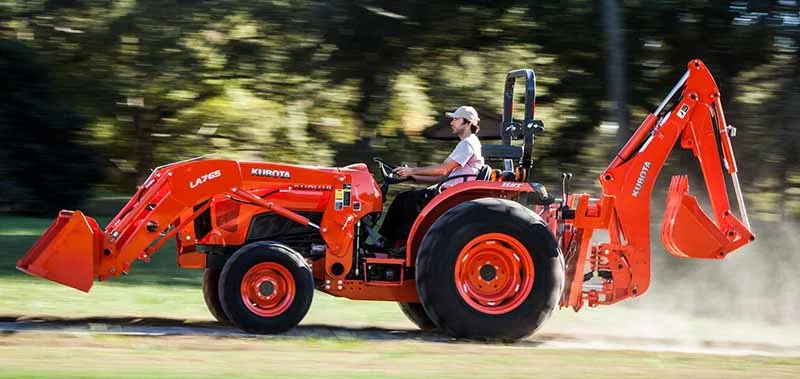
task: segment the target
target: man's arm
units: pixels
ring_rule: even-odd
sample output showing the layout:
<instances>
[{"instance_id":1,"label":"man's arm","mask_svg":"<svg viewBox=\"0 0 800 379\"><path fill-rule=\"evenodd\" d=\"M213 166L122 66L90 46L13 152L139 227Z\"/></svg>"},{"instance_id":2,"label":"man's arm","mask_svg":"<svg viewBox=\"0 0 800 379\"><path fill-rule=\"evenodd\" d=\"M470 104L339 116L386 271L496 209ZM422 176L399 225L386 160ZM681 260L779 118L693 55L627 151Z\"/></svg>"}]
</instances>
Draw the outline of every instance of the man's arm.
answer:
<instances>
[{"instance_id":1,"label":"man's arm","mask_svg":"<svg viewBox=\"0 0 800 379\"><path fill-rule=\"evenodd\" d=\"M430 176L414 175L414 179L416 182L431 183L437 183L444 177L442 176Z\"/></svg>"},{"instance_id":2,"label":"man's arm","mask_svg":"<svg viewBox=\"0 0 800 379\"><path fill-rule=\"evenodd\" d=\"M454 169L460 166L459 163L449 158L447 158L443 163L436 165L421 167L399 167L394 170L395 173L402 178L409 176L414 176L416 180L429 181L424 179L434 179L432 181L438 181L439 178L448 174Z\"/></svg>"}]
</instances>

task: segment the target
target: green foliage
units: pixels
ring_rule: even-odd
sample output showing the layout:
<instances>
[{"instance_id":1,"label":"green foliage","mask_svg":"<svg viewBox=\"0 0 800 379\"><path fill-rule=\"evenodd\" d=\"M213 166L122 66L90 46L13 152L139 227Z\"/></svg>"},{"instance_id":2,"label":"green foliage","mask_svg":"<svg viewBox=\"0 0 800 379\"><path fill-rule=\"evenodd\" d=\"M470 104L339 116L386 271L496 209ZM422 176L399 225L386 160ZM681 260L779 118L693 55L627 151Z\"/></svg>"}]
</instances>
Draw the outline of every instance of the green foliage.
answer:
<instances>
[{"instance_id":1,"label":"green foliage","mask_svg":"<svg viewBox=\"0 0 800 379\"><path fill-rule=\"evenodd\" d=\"M48 66L42 62L35 52L21 43L0 41L0 115L0 199L0 209L29 213L52 214L63 208L76 207L88 194L90 187L86 185L97 180L97 164L91 151L77 142L86 121L73 110L63 105L58 97L53 91Z\"/></svg>"},{"instance_id":2,"label":"green foliage","mask_svg":"<svg viewBox=\"0 0 800 379\"><path fill-rule=\"evenodd\" d=\"M652 110L682 73L689 58L701 58L710 66L721 88L729 122L741 125L736 148L748 197L766 218L796 215L798 158L797 131L799 27L796 1L694 1L672 0L645 2L565 0L542 2L518 1L274 1L177 2L112 0L88 2L13 2L0 4L0 33L9 40L20 40L36 52L49 73L47 84L65 109L63 123L87 123L88 131L73 137L98 153L94 166L104 170L106 181L87 181L102 191L131 192L152 167L172 161L212 153L231 158L267 160L307 164L344 165L381 155L391 160L427 165L442 158L453 144L420 139L419 130L436 123L442 111L467 103L489 112L500 112L505 72L531 66L537 72L537 116L547 123L546 133L537 140L534 155L539 181L554 182L562 170L576 173L575 190L594 190L596 175L631 131L625 124L616 132L598 127L616 122L609 59L615 53L622 53L622 99L627 101L630 127L634 127ZM39 195L2 177L4 195L35 202ZM610 9L619 11L621 23L612 26L604 21ZM621 46L611 46L607 35L616 29L622 37ZM15 166L3 150L2 165ZM77 113L82 121L68 121ZM758 170L765 161L771 169Z\"/></svg>"}]
</instances>

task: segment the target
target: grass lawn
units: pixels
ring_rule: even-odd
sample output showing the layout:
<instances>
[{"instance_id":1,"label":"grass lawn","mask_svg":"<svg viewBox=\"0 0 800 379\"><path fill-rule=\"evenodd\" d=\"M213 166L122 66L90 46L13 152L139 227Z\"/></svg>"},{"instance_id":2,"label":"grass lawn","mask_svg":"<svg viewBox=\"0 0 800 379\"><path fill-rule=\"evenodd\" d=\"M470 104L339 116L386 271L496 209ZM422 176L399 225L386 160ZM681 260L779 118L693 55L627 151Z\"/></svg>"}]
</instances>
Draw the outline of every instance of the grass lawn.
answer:
<instances>
[{"instance_id":1,"label":"grass lawn","mask_svg":"<svg viewBox=\"0 0 800 379\"><path fill-rule=\"evenodd\" d=\"M183 378L194 377L213 378L236 377L321 378L335 377L374 378L458 377L469 378L574 378L588 376L599 378L796 378L800 370L800 360L793 358L735 357L623 351L552 350L500 345L406 341L381 342L352 339L241 339L198 337L170 337L162 338L24 333L0 338L0 378L98 378L103 377L126 378Z\"/></svg>"},{"instance_id":2,"label":"grass lawn","mask_svg":"<svg viewBox=\"0 0 800 379\"><path fill-rule=\"evenodd\" d=\"M201 292L202 272L198 270L183 270L176 267L174 244L168 243L155 255L150 263L134 262L130 275L118 277L105 282L96 282L88 294L45 280L27 275L15 269L16 263L53 220L4 216L0 215L0 315L53 316L73 318L96 316L131 316L168 318L199 321L212 319L203 301ZM800 325L767 325L738 320L713 317L700 318L679 313L636 309L630 306L641 298L613 306L582 310L578 313L568 310L556 311L539 332L578 335L663 338L697 341L730 341L800 346ZM414 328L395 304L386 302L352 301L316 292L311 308L303 323L354 327L365 326L388 328ZM102 227L108 219L98 219ZM652 297L643 300L653 301Z\"/></svg>"},{"instance_id":3,"label":"grass lawn","mask_svg":"<svg viewBox=\"0 0 800 379\"><path fill-rule=\"evenodd\" d=\"M158 377L163 378L205 377L382 377L389 378L432 377L581 377L694 377L701 378L800 377L800 360L796 358L737 357L627 351L557 350L515 345L493 345L402 340L387 341L346 338L254 338L238 339L201 336L156 338L79 334L50 334L26 332L0 336L0 378L70 377L79 378L113 377L120 378ZM170 243L155 255L151 263L135 262L130 275L95 284L90 295L15 270L15 264L52 220L0 216L0 315L78 317L103 316L159 317L186 320L212 320L203 302L200 286L201 271L176 269L174 248ZM797 327L762 327L713 319L688 321L679 315L654 314L621 306L607 308L583 310L577 314L569 310L557 311L537 335L555 334L692 339L699 341L727 339L743 342L784 343L799 347ZM317 291L311 310L302 323L357 327L414 328L393 303L341 300Z\"/></svg>"}]
</instances>

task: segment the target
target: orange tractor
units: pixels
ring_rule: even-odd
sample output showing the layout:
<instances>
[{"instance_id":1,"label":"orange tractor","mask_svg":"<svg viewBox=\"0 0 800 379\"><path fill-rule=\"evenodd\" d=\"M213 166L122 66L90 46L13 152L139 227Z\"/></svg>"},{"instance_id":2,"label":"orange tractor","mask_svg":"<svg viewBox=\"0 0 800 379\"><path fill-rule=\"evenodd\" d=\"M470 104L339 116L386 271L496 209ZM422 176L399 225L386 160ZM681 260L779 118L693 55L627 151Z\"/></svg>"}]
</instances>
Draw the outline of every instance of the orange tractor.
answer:
<instances>
[{"instance_id":1,"label":"orange tractor","mask_svg":"<svg viewBox=\"0 0 800 379\"><path fill-rule=\"evenodd\" d=\"M381 215L389 186L401 180L392 175L392 165L376 158L383 180L379 185L363 162L335 169L274 163L200 159L178 162L157 168L105 229L79 211L64 211L17 265L20 270L87 292L94 282L128 273L133 260L147 261L167 240L176 237L179 267L205 270L203 289L209 310L219 321L228 321L251 333L278 333L296 326L307 313L315 290L351 299L397 301L407 316L421 328L436 328L455 337L512 340L531 335L556 308L607 305L646 293L650 280L650 196L657 176L676 142L693 152L700 162L716 220L711 220L688 191L687 176L672 177L660 236L668 252L679 257L720 259L754 239L745 210L730 139L736 130L726 123L716 83L701 60L691 60L685 74L660 105L642 124L599 178L603 192L598 198L569 192L565 173L559 200L529 178L534 137L542 131L544 124L534 119L535 75L531 69L512 71L507 75L502 123L502 144L483 146L484 157L503 159L503 169L482 168L478 174L438 192L415 220L402 252L365 247ZM525 113L520 121L512 117L514 83L525 79ZM723 171L730 174L741 218L732 215ZM609 242L591 244L594 230L608 230Z\"/></svg>"}]
</instances>

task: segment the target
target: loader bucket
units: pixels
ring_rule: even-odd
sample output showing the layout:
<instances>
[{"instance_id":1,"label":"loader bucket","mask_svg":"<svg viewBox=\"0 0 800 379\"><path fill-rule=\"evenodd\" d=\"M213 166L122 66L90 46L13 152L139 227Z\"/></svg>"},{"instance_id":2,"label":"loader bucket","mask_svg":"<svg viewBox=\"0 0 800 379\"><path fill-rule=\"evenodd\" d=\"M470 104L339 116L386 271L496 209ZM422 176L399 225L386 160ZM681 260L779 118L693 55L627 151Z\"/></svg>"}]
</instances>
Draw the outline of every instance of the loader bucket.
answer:
<instances>
[{"instance_id":1,"label":"loader bucket","mask_svg":"<svg viewBox=\"0 0 800 379\"><path fill-rule=\"evenodd\" d=\"M24 257L18 261L17 268L26 273L66 285L87 293L93 284L95 261L101 247L103 234L94 218L87 217L80 211L70 211L62 210L55 221L37 241Z\"/></svg>"},{"instance_id":2,"label":"loader bucket","mask_svg":"<svg viewBox=\"0 0 800 379\"><path fill-rule=\"evenodd\" d=\"M729 243L725 235L717 226L703 211L694 196L688 193L688 176L683 175L672 178L667 199L667 205L662 227L662 240L667 250L673 255L683 258L723 258L728 251L725 248Z\"/></svg>"}]
</instances>

